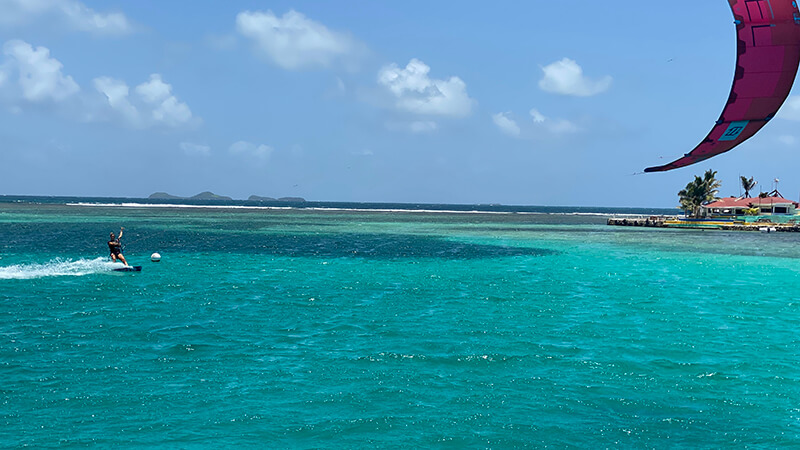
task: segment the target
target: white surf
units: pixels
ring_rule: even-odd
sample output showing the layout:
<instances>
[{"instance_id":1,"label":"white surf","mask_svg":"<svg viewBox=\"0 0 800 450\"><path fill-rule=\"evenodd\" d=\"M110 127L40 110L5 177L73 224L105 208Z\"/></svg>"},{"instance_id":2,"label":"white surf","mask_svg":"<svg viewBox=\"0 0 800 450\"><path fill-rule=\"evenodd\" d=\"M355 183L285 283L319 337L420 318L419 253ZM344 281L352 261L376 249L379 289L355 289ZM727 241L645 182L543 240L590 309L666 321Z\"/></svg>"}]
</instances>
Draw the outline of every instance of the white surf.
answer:
<instances>
[{"instance_id":1,"label":"white surf","mask_svg":"<svg viewBox=\"0 0 800 450\"><path fill-rule=\"evenodd\" d=\"M42 264L22 264L6 266L0 266L0 280L5 279L31 279L47 277L64 276L81 276L98 273L111 271L115 268L122 267L122 263L114 263L105 258L99 257L94 259L82 259L74 260L57 258Z\"/></svg>"}]
</instances>

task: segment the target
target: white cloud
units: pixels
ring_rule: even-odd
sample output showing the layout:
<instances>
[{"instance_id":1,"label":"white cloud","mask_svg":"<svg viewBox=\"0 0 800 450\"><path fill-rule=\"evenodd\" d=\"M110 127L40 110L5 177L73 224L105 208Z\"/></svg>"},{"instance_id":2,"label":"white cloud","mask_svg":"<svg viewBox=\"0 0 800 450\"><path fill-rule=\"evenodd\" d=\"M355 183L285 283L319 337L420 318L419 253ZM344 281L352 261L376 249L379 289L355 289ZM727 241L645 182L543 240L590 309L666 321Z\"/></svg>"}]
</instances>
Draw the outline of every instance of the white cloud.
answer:
<instances>
[{"instance_id":1,"label":"white cloud","mask_svg":"<svg viewBox=\"0 0 800 450\"><path fill-rule=\"evenodd\" d=\"M515 137L520 135L521 130L518 124L510 117L510 113L506 112L507 113L499 113L492 115L493 122L501 131L507 134Z\"/></svg>"},{"instance_id":2,"label":"white cloud","mask_svg":"<svg viewBox=\"0 0 800 450\"><path fill-rule=\"evenodd\" d=\"M535 123L542 123L548 119L536 109L531 109L530 111L530 115L531 115L534 122Z\"/></svg>"},{"instance_id":3,"label":"white cloud","mask_svg":"<svg viewBox=\"0 0 800 450\"><path fill-rule=\"evenodd\" d=\"M128 121L135 126L139 126L141 118L138 109L129 101L129 89L126 83L107 77L101 77L93 80L94 85L96 90L105 96L110 107L118 112Z\"/></svg>"},{"instance_id":4,"label":"white cloud","mask_svg":"<svg viewBox=\"0 0 800 450\"><path fill-rule=\"evenodd\" d=\"M254 159L257 161L262 162L268 160L274 150L271 147L263 144L259 145L244 141L238 141L230 146L229 152L233 154L240 155Z\"/></svg>"},{"instance_id":5,"label":"white cloud","mask_svg":"<svg viewBox=\"0 0 800 450\"><path fill-rule=\"evenodd\" d=\"M151 74L150 81L143 83L136 87L136 91L147 103L156 103L164 101L170 96L171 90L171 86L163 81L159 74Z\"/></svg>"},{"instance_id":6,"label":"white cloud","mask_svg":"<svg viewBox=\"0 0 800 450\"><path fill-rule=\"evenodd\" d=\"M474 100L469 97L466 90L466 84L459 78L454 76L446 80L431 79L428 75L430 67L420 60L412 59L405 68L400 69L395 63L384 67L378 73L378 83L388 89L396 99L396 108L418 114L463 117L470 113Z\"/></svg>"},{"instance_id":7,"label":"white cloud","mask_svg":"<svg viewBox=\"0 0 800 450\"><path fill-rule=\"evenodd\" d=\"M139 85L132 91L125 82L108 77L98 77L93 80L94 91L84 92L72 77L64 74L61 62L51 57L48 49L44 47L34 47L24 41L12 40L3 44L4 61L0 61L0 102L5 103L21 112L27 103L43 104L47 103L58 104L60 112L76 119L89 122L104 121L118 117L127 125L137 128L156 126L177 127L199 122L185 103L179 101L172 93L172 86L163 81L160 74L153 74L148 81Z\"/></svg>"},{"instance_id":8,"label":"white cloud","mask_svg":"<svg viewBox=\"0 0 800 450\"><path fill-rule=\"evenodd\" d=\"M187 105L179 101L171 92L172 86L164 82L159 74L152 74L149 81L141 84L136 87L136 91L142 98L144 102L154 107L151 113L152 119L157 123L164 124L170 126L177 126L188 124L192 119L192 115L191 111Z\"/></svg>"},{"instance_id":9,"label":"white cloud","mask_svg":"<svg viewBox=\"0 0 800 450\"><path fill-rule=\"evenodd\" d=\"M51 58L49 50L44 47L33 47L26 42L19 40L12 40L5 43L3 47L4 54L9 57L11 66L19 72L19 85L21 89L23 98L31 102L62 101L80 91L78 84L69 76L65 76L62 72L63 65L56 58Z\"/></svg>"},{"instance_id":10,"label":"white cloud","mask_svg":"<svg viewBox=\"0 0 800 450\"><path fill-rule=\"evenodd\" d=\"M551 119L545 116L536 109L531 109L530 114L534 123L537 128L541 128L552 134L569 134L578 132L581 129L576 125L569 121L564 119Z\"/></svg>"},{"instance_id":11,"label":"white cloud","mask_svg":"<svg viewBox=\"0 0 800 450\"><path fill-rule=\"evenodd\" d=\"M192 114L188 106L184 103L178 101L176 97L171 96L164 100L153 112L153 118L157 121L172 126L176 126L188 123L192 120Z\"/></svg>"},{"instance_id":12,"label":"white cloud","mask_svg":"<svg viewBox=\"0 0 800 450\"><path fill-rule=\"evenodd\" d=\"M568 58L564 58L561 60L553 63L542 68L544 75L539 83L539 87L543 90L547 92L564 95L579 96L592 96L607 91L610 87L612 83L612 79L609 75L595 81L588 78L583 75L583 70L575 61Z\"/></svg>"},{"instance_id":13,"label":"white cloud","mask_svg":"<svg viewBox=\"0 0 800 450\"><path fill-rule=\"evenodd\" d=\"M180 149L186 154L190 156L206 156L210 155L211 148L209 146L205 145L196 144L188 142L180 142Z\"/></svg>"},{"instance_id":14,"label":"white cloud","mask_svg":"<svg viewBox=\"0 0 800 450\"><path fill-rule=\"evenodd\" d=\"M160 74L152 74L149 81L138 85L133 91L135 95L130 95L130 90L126 82L106 77L96 78L93 82L96 90L103 95L104 103L113 111L120 115L125 123L136 128L143 128L154 126L178 127L190 124L195 120L190 109L186 104L179 101L172 93L172 86L163 81Z\"/></svg>"},{"instance_id":15,"label":"white cloud","mask_svg":"<svg viewBox=\"0 0 800 450\"><path fill-rule=\"evenodd\" d=\"M121 35L129 33L132 29L125 16L120 13L109 13L103 14L97 13L79 2L73 1L59 1L59 8L63 14L72 24L77 30L107 35Z\"/></svg>"},{"instance_id":16,"label":"white cloud","mask_svg":"<svg viewBox=\"0 0 800 450\"><path fill-rule=\"evenodd\" d=\"M531 117L531 122L523 122L519 123L511 117L512 112L503 112L492 115L493 122L502 132L510 136L519 137L526 139L535 139L550 136L555 136L576 133L580 131L579 127L570 121L563 119L552 119L547 117L536 109L531 109L529 113Z\"/></svg>"},{"instance_id":17,"label":"white cloud","mask_svg":"<svg viewBox=\"0 0 800 450\"><path fill-rule=\"evenodd\" d=\"M132 26L124 15L120 13L98 13L77 0L0 0L0 26L16 26L29 23L42 17L50 17L57 23L66 25L75 30L101 35L124 35L132 32Z\"/></svg>"},{"instance_id":18,"label":"white cloud","mask_svg":"<svg viewBox=\"0 0 800 450\"><path fill-rule=\"evenodd\" d=\"M282 68L292 70L318 66L327 67L339 60L346 59L360 52L361 44L346 34L330 30L322 24L309 19L301 13L291 10L279 18L270 11L264 12L254 12L246 11L238 14L236 20L236 28L239 33L253 41L257 48Z\"/></svg>"}]
</instances>

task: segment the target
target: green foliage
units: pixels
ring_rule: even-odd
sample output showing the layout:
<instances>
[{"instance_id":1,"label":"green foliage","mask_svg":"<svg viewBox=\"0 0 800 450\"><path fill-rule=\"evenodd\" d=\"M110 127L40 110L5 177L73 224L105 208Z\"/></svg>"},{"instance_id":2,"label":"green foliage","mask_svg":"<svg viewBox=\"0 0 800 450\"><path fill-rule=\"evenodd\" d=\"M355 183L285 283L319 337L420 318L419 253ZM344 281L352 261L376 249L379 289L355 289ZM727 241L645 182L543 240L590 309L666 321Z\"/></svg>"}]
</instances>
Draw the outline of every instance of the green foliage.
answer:
<instances>
[{"instance_id":1,"label":"green foliage","mask_svg":"<svg viewBox=\"0 0 800 450\"><path fill-rule=\"evenodd\" d=\"M749 179L744 176L740 176L741 182L742 187L745 192L745 196L746 198L750 198L750 192L757 184L753 177L750 177Z\"/></svg>"},{"instance_id":2,"label":"green foliage","mask_svg":"<svg viewBox=\"0 0 800 450\"><path fill-rule=\"evenodd\" d=\"M700 208L703 205L718 199L717 194L722 183L715 178L717 172L710 169L704 173L702 177L696 175L694 180L688 183L685 188L678 193L681 208L687 211L691 211L691 215L695 217L699 216Z\"/></svg>"}]
</instances>

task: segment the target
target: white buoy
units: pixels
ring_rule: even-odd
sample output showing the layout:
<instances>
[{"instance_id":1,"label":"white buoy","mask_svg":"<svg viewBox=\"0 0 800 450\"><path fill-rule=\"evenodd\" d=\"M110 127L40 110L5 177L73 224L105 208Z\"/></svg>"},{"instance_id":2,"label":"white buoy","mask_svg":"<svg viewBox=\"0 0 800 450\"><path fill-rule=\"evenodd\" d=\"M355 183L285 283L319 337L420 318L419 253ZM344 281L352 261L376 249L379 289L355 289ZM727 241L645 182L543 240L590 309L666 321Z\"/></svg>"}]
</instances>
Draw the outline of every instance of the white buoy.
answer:
<instances>
[{"instance_id":1,"label":"white buoy","mask_svg":"<svg viewBox=\"0 0 800 450\"><path fill-rule=\"evenodd\" d=\"M151 255L151 261L154 262L158 262L161 260L161 256L160 254L156 252Z\"/></svg>"}]
</instances>

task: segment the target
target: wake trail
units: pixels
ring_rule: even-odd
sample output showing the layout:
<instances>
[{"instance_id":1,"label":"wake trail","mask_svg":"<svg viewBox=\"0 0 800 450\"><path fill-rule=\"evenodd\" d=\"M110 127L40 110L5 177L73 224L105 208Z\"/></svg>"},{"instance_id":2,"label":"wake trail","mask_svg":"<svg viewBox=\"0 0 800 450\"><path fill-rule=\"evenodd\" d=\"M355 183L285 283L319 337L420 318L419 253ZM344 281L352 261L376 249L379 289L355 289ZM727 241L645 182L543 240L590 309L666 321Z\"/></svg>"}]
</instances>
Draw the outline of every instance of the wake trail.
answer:
<instances>
[{"instance_id":1,"label":"wake trail","mask_svg":"<svg viewBox=\"0 0 800 450\"><path fill-rule=\"evenodd\" d=\"M110 272L115 268L123 267L121 263L110 262L107 258L99 257L94 259L80 259L76 260L56 258L46 263L40 264L21 264L6 266L0 266L0 280L21 279L33 279L46 277L67 276L81 276L105 272Z\"/></svg>"}]
</instances>

